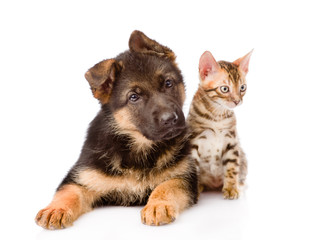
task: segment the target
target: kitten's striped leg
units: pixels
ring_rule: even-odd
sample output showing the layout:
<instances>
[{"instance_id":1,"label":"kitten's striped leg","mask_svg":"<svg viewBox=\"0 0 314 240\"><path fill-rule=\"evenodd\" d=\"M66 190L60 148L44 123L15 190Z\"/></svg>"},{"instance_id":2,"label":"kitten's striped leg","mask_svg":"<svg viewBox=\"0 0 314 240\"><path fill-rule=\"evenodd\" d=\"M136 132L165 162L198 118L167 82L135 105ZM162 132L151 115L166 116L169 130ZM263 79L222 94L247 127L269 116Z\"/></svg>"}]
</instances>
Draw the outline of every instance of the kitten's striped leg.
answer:
<instances>
[{"instance_id":1,"label":"kitten's striped leg","mask_svg":"<svg viewBox=\"0 0 314 240\"><path fill-rule=\"evenodd\" d=\"M204 188L204 187L200 172L201 172L200 167L200 162L202 161L200 157L199 149L199 145L197 144L192 144L191 149L191 155L195 162L196 168L198 179L198 198L201 192L203 192Z\"/></svg>"},{"instance_id":2,"label":"kitten's striped leg","mask_svg":"<svg viewBox=\"0 0 314 240\"><path fill-rule=\"evenodd\" d=\"M237 199L239 196L239 175L240 167L239 160L240 162L239 155L239 151L237 147L237 146L236 142L235 144L228 144L224 152L223 151L222 162L224 170L224 182L222 191L225 199Z\"/></svg>"}]
</instances>

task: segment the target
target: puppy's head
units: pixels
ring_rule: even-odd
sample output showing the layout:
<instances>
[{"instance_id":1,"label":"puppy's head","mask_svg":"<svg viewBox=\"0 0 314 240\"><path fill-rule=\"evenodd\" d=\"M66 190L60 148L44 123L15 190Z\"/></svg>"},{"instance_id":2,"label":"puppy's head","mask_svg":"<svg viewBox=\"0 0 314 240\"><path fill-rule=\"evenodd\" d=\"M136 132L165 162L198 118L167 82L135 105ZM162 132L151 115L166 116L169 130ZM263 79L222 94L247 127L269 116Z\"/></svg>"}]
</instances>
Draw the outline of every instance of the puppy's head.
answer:
<instances>
[{"instance_id":1,"label":"puppy's head","mask_svg":"<svg viewBox=\"0 0 314 240\"><path fill-rule=\"evenodd\" d=\"M145 138L155 141L171 139L180 134L185 127L185 121L182 109L185 97L185 93L182 75L175 62L175 55L172 50L145 36L142 32L134 31L131 35L129 42L130 50L123 53L113 59L105 60L97 64L88 71L85 76L89 83L95 98L99 100L102 105L106 104L110 109L120 130L131 135Z\"/></svg>"}]
</instances>

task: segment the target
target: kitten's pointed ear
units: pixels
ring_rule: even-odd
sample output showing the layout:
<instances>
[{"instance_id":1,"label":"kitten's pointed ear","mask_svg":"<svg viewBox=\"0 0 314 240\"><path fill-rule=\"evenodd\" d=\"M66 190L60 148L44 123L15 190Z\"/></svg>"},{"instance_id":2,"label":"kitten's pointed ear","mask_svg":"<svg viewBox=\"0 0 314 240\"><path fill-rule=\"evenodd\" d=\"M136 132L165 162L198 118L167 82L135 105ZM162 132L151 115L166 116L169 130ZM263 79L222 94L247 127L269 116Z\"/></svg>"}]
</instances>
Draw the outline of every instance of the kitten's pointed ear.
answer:
<instances>
[{"instance_id":1,"label":"kitten's pointed ear","mask_svg":"<svg viewBox=\"0 0 314 240\"><path fill-rule=\"evenodd\" d=\"M149 38L143 33L137 30L136 30L132 32L132 33L129 40L129 46L130 50L134 52L138 52L152 55L156 55L158 56L167 58L171 60L171 61L175 61L176 57L173 51L169 48L160 44L157 42Z\"/></svg>"},{"instance_id":2,"label":"kitten's pointed ear","mask_svg":"<svg viewBox=\"0 0 314 240\"><path fill-rule=\"evenodd\" d=\"M89 83L94 96L97 99L103 104L107 103L108 102L110 97L117 72L121 70L122 67L114 60L116 59L109 59L98 63L91 68L86 72L85 77Z\"/></svg>"},{"instance_id":3,"label":"kitten's pointed ear","mask_svg":"<svg viewBox=\"0 0 314 240\"><path fill-rule=\"evenodd\" d=\"M234 61L233 63L239 67L244 73L246 75L248 72L248 70L250 58L252 54L254 49L252 49L249 53L242 57Z\"/></svg>"},{"instance_id":4,"label":"kitten's pointed ear","mask_svg":"<svg viewBox=\"0 0 314 240\"><path fill-rule=\"evenodd\" d=\"M220 67L218 63L216 61L213 56L209 51L205 51L200 58L199 63L199 71L201 79L202 80L204 80L207 76L216 72L220 69Z\"/></svg>"}]
</instances>

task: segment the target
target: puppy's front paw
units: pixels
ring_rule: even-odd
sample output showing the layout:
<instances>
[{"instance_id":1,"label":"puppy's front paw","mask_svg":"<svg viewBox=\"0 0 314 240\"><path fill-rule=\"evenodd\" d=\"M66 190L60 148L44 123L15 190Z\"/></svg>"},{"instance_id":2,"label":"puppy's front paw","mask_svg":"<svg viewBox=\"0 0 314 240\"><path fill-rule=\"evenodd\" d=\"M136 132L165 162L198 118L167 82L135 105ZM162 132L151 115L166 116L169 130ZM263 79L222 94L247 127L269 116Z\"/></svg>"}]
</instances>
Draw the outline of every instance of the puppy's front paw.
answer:
<instances>
[{"instance_id":1,"label":"puppy's front paw","mask_svg":"<svg viewBox=\"0 0 314 240\"><path fill-rule=\"evenodd\" d=\"M141 214L141 219L143 224L154 226L158 226L168 224L174 221L177 215L177 210L176 212L175 207L170 204L169 203L160 201L160 202L149 203L142 209Z\"/></svg>"},{"instance_id":2,"label":"puppy's front paw","mask_svg":"<svg viewBox=\"0 0 314 240\"><path fill-rule=\"evenodd\" d=\"M229 199L231 200L240 198L239 197L239 189L237 187L233 186L231 187L224 187L222 190L224 198L225 199Z\"/></svg>"},{"instance_id":3,"label":"puppy's front paw","mask_svg":"<svg viewBox=\"0 0 314 240\"><path fill-rule=\"evenodd\" d=\"M72 225L74 220L72 211L68 209L68 210L62 208L58 208L48 207L47 208L40 210L37 215L35 219L35 221L38 225L42 227L50 230L59 229L71 226Z\"/></svg>"}]
</instances>

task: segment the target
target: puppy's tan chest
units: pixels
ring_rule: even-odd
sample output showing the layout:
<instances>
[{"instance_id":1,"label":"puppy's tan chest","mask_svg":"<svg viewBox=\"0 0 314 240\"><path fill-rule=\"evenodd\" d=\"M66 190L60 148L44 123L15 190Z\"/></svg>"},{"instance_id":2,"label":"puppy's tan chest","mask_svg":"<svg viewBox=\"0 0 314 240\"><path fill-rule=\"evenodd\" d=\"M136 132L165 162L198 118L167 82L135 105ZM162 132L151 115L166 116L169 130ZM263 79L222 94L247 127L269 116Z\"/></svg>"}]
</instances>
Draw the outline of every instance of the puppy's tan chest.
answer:
<instances>
[{"instance_id":1,"label":"puppy's tan chest","mask_svg":"<svg viewBox=\"0 0 314 240\"><path fill-rule=\"evenodd\" d=\"M188 162L183 160L179 165L178 163L175 167L160 171L156 171L149 174L143 176L143 175L136 171L130 171L126 173L122 176L109 176L103 173L98 170L92 169L86 169L79 171L76 177L76 182L82 185L91 191L96 192L100 196L104 195L110 192L115 191L133 194L140 196L147 194L147 191L155 189L158 185L165 181L176 177L180 175L188 170L189 166Z\"/></svg>"},{"instance_id":2,"label":"puppy's tan chest","mask_svg":"<svg viewBox=\"0 0 314 240\"><path fill-rule=\"evenodd\" d=\"M143 181L138 178L136 174L127 175L122 177L123 176L109 176L104 174L97 170L87 169L80 172L77 176L76 181L84 186L91 191L97 192L100 195L104 195L108 193L108 192L117 191L123 192L136 193L140 195L145 193L148 188L153 188L156 186L150 181Z\"/></svg>"}]
</instances>

